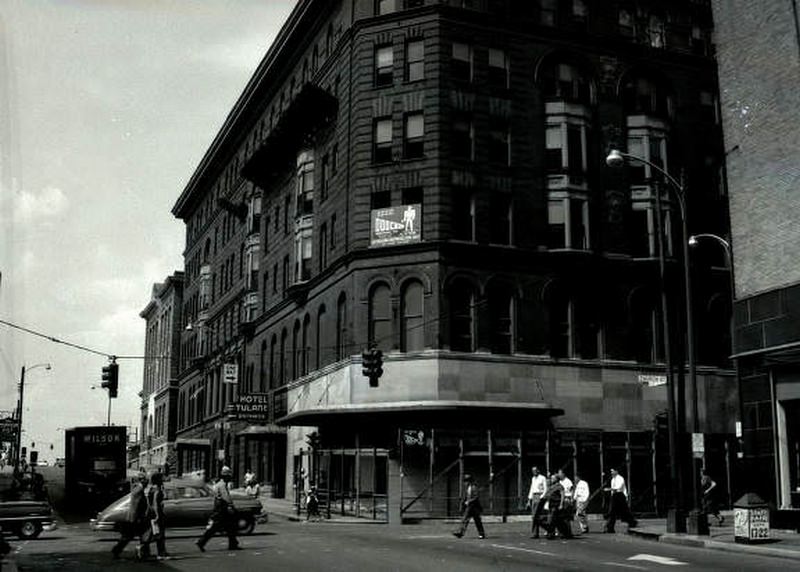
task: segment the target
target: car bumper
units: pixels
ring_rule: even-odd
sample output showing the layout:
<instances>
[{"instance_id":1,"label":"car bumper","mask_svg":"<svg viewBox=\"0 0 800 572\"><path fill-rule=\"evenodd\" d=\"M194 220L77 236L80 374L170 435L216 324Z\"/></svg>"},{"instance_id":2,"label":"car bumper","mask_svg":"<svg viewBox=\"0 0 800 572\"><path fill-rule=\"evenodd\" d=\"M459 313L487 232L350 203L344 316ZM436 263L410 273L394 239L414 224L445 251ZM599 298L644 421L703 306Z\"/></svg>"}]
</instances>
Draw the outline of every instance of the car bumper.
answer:
<instances>
[{"instance_id":1,"label":"car bumper","mask_svg":"<svg viewBox=\"0 0 800 572\"><path fill-rule=\"evenodd\" d=\"M117 523L109 521L100 521L96 519L90 519L90 527L93 531L98 532L113 532L117 530Z\"/></svg>"}]
</instances>

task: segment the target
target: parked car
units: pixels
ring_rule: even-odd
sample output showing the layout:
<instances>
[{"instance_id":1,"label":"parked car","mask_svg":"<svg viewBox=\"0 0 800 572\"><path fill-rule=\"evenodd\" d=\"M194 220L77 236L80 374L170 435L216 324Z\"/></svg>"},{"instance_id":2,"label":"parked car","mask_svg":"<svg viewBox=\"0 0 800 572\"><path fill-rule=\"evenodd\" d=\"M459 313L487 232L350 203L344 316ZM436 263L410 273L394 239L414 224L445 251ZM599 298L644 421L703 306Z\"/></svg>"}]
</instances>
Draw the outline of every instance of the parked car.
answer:
<instances>
[{"instance_id":1,"label":"parked car","mask_svg":"<svg viewBox=\"0 0 800 572\"><path fill-rule=\"evenodd\" d=\"M213 511L214 498L211 486L203 481L182 479L171 479L164 482L165 499L164 504L165 517L169 527L175 528L205 526ZM263 508L260 501L237 491L232 491L231 495L237 511L238 519L237 527L239 534L251 534L255 527L256 522L261 520ZM120 532L120 523L125 522L130 501L130 494L122 497L97 514L97 518L90 520L90 526L95 532Z\"/></svg>"},{"instance_id":2,"label":"parked car","mask_svg":"<svg viewBox=\"0 0 800 572\"><path fill-rule=\"evenodd\" d=\"M56 528L55 518L48 501L17 500L0 502L0 523L3 533L9 533L26 540L37 538L45 528L49 530Z\"/></svg>"}]
</instances>

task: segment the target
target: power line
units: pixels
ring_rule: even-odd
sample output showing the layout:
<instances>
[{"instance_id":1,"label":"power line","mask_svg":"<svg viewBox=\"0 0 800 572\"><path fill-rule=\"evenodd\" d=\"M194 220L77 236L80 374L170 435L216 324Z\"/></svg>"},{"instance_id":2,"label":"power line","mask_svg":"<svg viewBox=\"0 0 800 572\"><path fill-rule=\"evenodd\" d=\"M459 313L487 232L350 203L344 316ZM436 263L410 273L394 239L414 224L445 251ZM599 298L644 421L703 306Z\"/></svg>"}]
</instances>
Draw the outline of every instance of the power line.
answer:
<instances>
[{"instance_id":1,"label":"power line","mask_svg":"<svg viewBox=\"0 0 800 572\"><path fill-rule=\"evenodd\" d=\"M84 346L70 342L65 341L49 335L5 321L0 319L0 323L7 326L47 340L56 343L82 350L87 352L106 357L110 359L114 357L113 355Z\"/></svg>"}]
</instances>

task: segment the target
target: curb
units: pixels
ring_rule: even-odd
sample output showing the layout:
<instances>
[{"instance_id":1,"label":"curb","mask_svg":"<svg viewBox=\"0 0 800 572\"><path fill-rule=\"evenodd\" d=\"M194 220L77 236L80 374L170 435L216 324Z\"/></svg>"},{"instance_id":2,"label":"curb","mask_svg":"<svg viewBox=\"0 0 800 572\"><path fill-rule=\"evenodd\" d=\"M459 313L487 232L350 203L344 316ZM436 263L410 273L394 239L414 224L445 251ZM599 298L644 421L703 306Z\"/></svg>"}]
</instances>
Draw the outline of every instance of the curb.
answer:
<instances>
[{"instance_id":1,"label":"curb","mask_svg":"<svg viewBox=\"0 0 800 572\"><path fill-rule=\"evenodd\" d=\"M698 537L672 533L662 533L639 529L629 529L628 535L668 544L710 549L728 552L785 558L795 560L800 560L800 550L795 550L780 548L724 542L703 539Z\"/></svg>"}]
</instances>

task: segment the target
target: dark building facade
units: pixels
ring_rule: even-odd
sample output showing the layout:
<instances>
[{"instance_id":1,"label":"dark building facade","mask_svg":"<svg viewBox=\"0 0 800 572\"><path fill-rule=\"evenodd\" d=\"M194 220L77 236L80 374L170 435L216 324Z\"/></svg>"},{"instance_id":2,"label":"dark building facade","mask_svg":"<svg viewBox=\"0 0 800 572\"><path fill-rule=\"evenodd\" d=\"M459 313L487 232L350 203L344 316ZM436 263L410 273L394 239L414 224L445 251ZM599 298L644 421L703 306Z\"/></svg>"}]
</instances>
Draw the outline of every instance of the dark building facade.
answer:
<instances>
[{"instance_id":1,"label":"dark building facade","mask_svg":"<svg viewBox=\"0 0 800 572\"><path fill-rule=\"evenodd\" d=\"M181 341L184 274L180 271L168 276L164 282L153 285L151 300L139 315L146 321L145 354L143 373L143 387L140 393L141 401L140 438L138 445L138 467L150 470L161 470L168 474L174 471L176 462L175 447L177 419L178 376L180 369L180 345Z\"/></svg>"},{"instance_id":2,"label":"dark building facade","mask_svg":"<svg viewBox=\"0 0 800 572\"><path fill-rule=\"evenodd\" d=\"M487 507L495 512L516 510L527 489L530 466L580 472L596 488L611 465L627 474L637 511L662 511L668 489L666 445L657 423L666 408L654 198L661 188L673 332L682 331L680 221L674 198L650 167L637 162L618 172L608 169L603 159L612 147L641 156L684 179L692 232L727 233L726 199L718 176L722 150L708 2L382 1L327 2L300 0L172 210L187 226L182 367L178 412L180 470L212 469L224 459L238 471L253 470L279 494L296 493L313 481L329 495L331 509L389 520L457 512L461 475L469 471L488 487ZM700 422L715 464L726 468L737 389L729 362L727 273L699 256L694 262ZM362 375L361 352L372 343L384 352L383 374L375 388ZM719 479L730 489L730 471Z\"/></svg>"},{"instance_id":3,"label":"dark building facade","mask_svg":"<svg viewBox=\"0 0 800 572\"><path fill-rule=\"evenodd\" d=\"M796 89L800 79L800 24L797 1L753 4L723 0L713 1L717 30L719 72L729 187L736 300L734 316L735 348L741 376L742 437L745 466L751 476L749 487L781 508L800 508L800 349L800 269L797 263L800 252L797 218L800 208L800 127L796 119L800 96Z\"/></svg>"}]
</instances>

